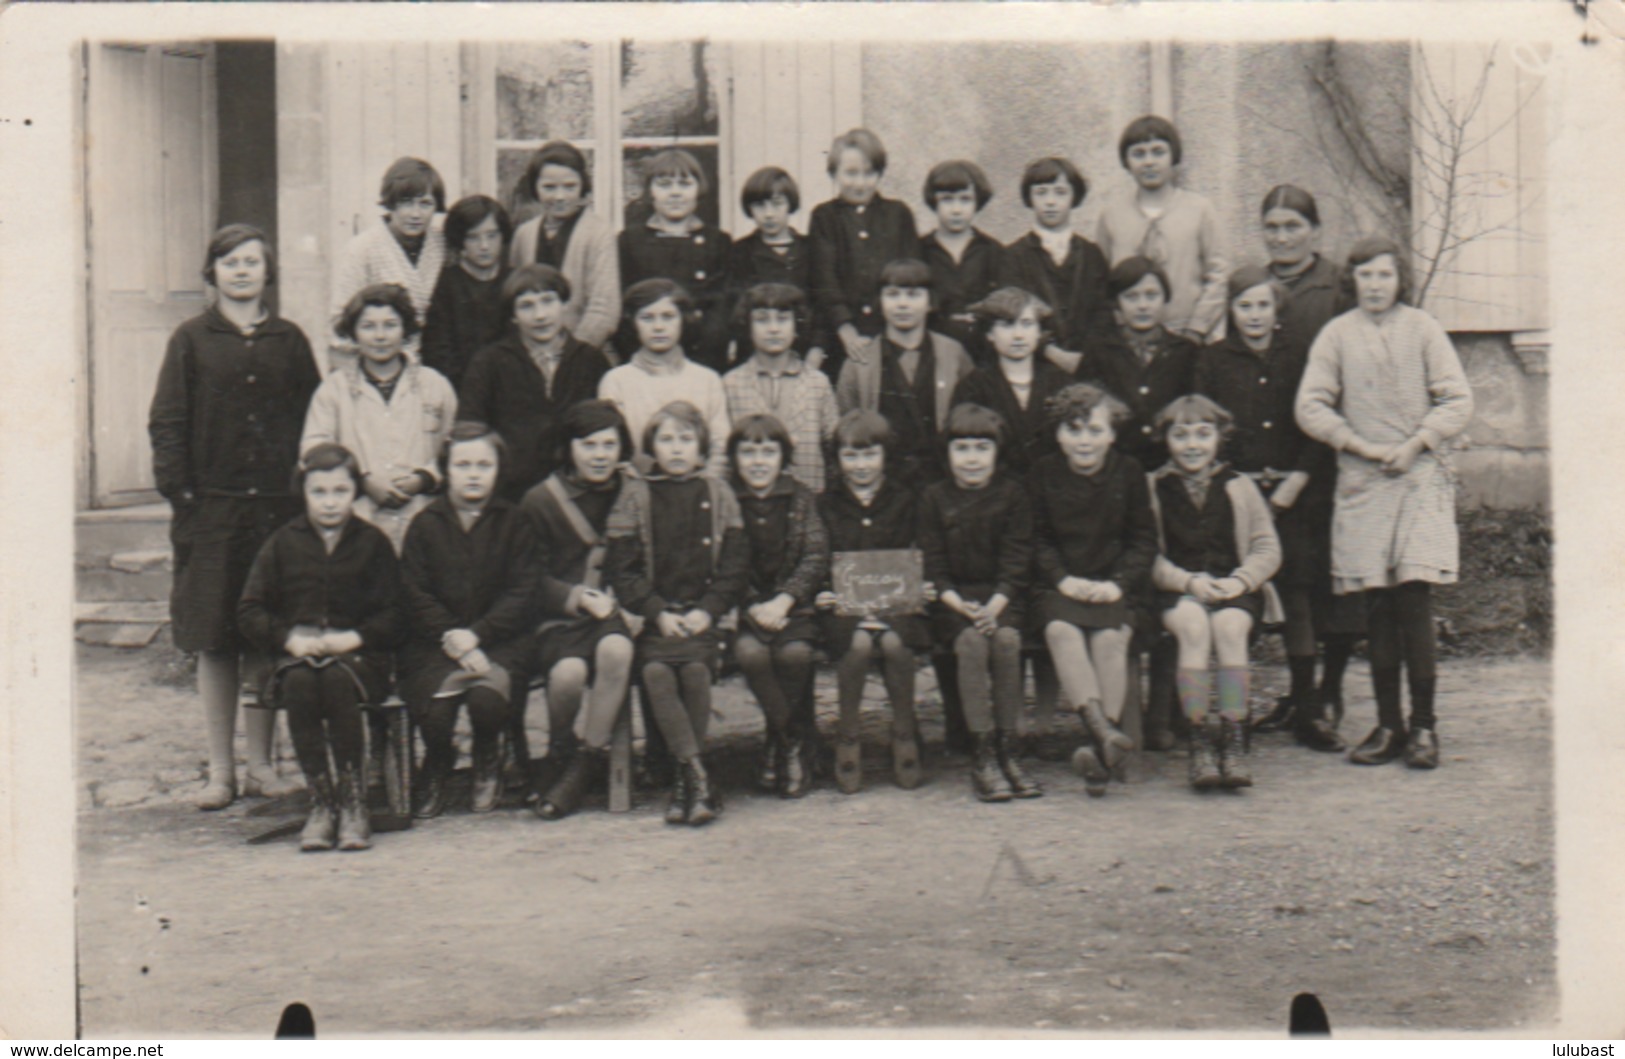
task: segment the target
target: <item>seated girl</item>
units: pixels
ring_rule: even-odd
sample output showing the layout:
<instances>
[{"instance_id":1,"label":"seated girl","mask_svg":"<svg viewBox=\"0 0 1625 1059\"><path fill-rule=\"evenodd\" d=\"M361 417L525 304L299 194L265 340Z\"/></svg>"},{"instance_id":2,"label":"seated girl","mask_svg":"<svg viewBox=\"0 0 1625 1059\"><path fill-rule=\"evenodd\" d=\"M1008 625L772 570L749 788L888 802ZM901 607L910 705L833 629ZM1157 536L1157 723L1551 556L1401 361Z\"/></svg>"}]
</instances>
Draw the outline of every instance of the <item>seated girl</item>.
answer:
<instances>
[{"instance_id":1,"label":"seated girl","mask_svg":"<svg viewBox=\"0 0 1625 1059\"><path fill-rule=\"evenodd\" d=\"M424 322L421 361L444 375L457 388L471 357L481 348L501 338L508 324L501 306L502 283L506 273L507 244L512 234L512 223L506 210L494 198L477 194L457 201L447 213L444 229L448 260L434 289Z\"/></svg>"},{"instance_id":2,"label":"seated girl","mask_svg":"<svg viewBox=\"0 0 1625 1059\"><path fill-rule=\"evenodd\" d=\"M721 656L717 622L743 598L748 581L749 557L740 512L732 490L722 481L703 473L712 442L705 415L687 401L675 401L656 412L644 427L644 448L654 456L655 467L648 477L628 479L608 518L606 569L616 596L629 613L641 615L646 623L637 645L637 664L649 708L678 767L665 822L698 826L711 822L721 810L720 798L701 760L711 711L711 687Z\"/></svg>"},{"instance_id":3,"label":"seated girl","mask_svg":"<svg viewBox=\"0 0 1625 1059\"><path fill-rule=\"evenodd\" d=\"M545 567L541 582L541 599L546 618L540 630L535 671L545 675L549 718L549 759L564 763L562 774L541 793L534 810L543 819L559 819L575 811L587 787L603 774L614 728L626 703L633 649L631 631L603 574L608 516L623 486L622 460L632 449L623 418L610 402L588 399L566 410L559 428L564 444L563 466L527 493L520 507L532 521ZM584 731L578 745L574 730L585 703Z\"/></svg>"},{"instance_id":4,"label":"seated girl","mask_svg":"<svg viewBox=\"0 0 1625 1059\"><path fill-rule=\"evenodd\" d=\"M361 471L361 494L356 501L356 513L386 532L398 554L410 524L441 484L437 458L456 418L459 404L451 383L435 369L407 360L403 344L418 333L417 319L406 291L394 283L366 287L349 300L336 331L356 344L358 359L329 373L315 393L306 416L301 451L308 452L316 445L338 443L353 453Z\"/></svg>"},{"instance_id":5,"label":"seated girl","mask_svg":"<svg viewBox=\"0 0 1625 1059\"><path fill-rule=\"evenodd\" d=\"M1219 461L1218 454L1233 424L1230 413L1202 394L1177 399L1158 414L1155 427L1165 440L1170 460L1150 476L1151 498L1161 549L1151 571L1162 622L1179 643L1178 695L1191 730L1190 782L1198 789L1247 787L1253 782L1245 761L1249 684L1248 637L1264 612L1263 586L1280 566L1281 550L1268 506L1250 477ZM1208 711L1211 692L1210 654L1217 654L1217 718Z\"/></svg>"},{"instance_id":6,"label":"seated girl","mask_svg":"<svg viewBox=\"0 0 1625 1059\"><path fill-rule=\"evenodd\" d=\"M502 739L512 696L526 688L524 663L531 653L541 569L531 524L514 505L495 494L506 445L484 424L464 421L454 427L441 459L447 490L427 506L408 532L402 560L411 634L399 657L401 693L424 739L425 755L419 780L414 784L416 817L440 816L447 804L447 783L455 763L454 730L458 713L465 701L473 734L473 784L471 807L476 813L494 810L501 791Z\"/></svg>"},{"instance_id":7,"label":"seated girl","mask_svg":"<svg viewBox=\"0 0 1625 1059\"><path fill-rule=\"evenodd\" d=\"M296 476L307 511L272 535L255 560L237 610L239 628L254 645L276 660L262 702L287 710L289 731L310 795L310 813L300 838L303 851L369 849L371 828L362 775L364 738L360 704L382 702L388 687L393 651L405 632L400 572L393 548L380 530L352 516L363 478L357 459L341 445L322 443L307 451Z\"/></svg>"},{"instance_id":8,"label":"seated girl","mask_svg":"<svg viewBox=\"0 0 1625 1059\"><path fill-rule=\"evenodd\" d=\"M810 789L811 775L805 749L817 734L813 700L813 652L819 634L812 602L830 570L828 538L814 493L787 471L797 447L780 421L769 414L750 414L738 420L728 441L729 460L734 470L733 483L742 514L750 551L749 583L734 645L737 661L765 716L766 734L757 774L758 786L788 798L802 797Z\"/></svg>"},{"instance_id":9,"label":"seated girl","mask_svg":"<svg viewBox=\"0 0 1625 1059\"><path fill-rule=\"evenodd\" d=\"M862 789L862 769L859 721L863 694L871 658L880 657L884 684L892 710L892 755L895 782L905 790L917 787L922 779L915 707L916 652L931 648L930 630L923 616L906 614L877 619L833 614L838 599L827 589L814 600L823 614L824 641L838 661L839 720L835 778L842 793L853 794ZM853 409L837 425L835 442L840 478L820 499L820 511L828 527L831 552L914 549L917 541L917 496L907 479L886 473L894 437L885 418L871 410Z\"/></svg>"},{"instance_id":10,"label":"seated girl","mask_svg":"<svg viewBox=\"0 0 1625 1059\"><path fill-rule=\"evenodd\" d=\"M1072 756L1091 796L1104 796L1113 768L1134 743L1118 728L1127 690L1129 651L1133 629L1146 603L1149 571L1156 553L1156 535L1145 474L1136 460L1113 449L1117 426L1128 415L1125 406L1094 385L1072 384L1051 400L1049 407L1060 451L1036 462L1027 482L1035 509L1036 567L1042 592L1037 601L1038 616L1067 701L1082 717L1090 741Z\"/></svg>"},{"instance_id":11,"label":"seated girl","mask_svg":"<svg viewBox=\"0 0 1625 1059\"><path fill-rule=\"evenodd\" d=\"M927 486L920 500L919 533L926 577L937 593L931 624L938 645L951 649L958 660L957 687L974 748L972 783L977 798L989 802L1042 796L1042 787L1022 770L1017 761L1017 728L1023 701L1021 648L1032 562L1032 510L1025 489L998 466L1005 443L1005 424L996 412L975 404L958 404L950 413L943 433L950 478Z\"/></svg>"}]
</instances>

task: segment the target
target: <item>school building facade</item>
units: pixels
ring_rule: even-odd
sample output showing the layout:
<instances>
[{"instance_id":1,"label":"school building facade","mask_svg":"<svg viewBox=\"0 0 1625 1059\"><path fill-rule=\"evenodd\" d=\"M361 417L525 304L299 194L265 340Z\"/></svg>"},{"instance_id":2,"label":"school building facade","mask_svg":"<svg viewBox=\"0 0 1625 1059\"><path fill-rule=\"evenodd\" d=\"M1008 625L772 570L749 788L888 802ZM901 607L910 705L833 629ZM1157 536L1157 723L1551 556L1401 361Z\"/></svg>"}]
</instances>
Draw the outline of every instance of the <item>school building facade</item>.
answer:
<instances>
[{"instance_id":1,"label":"school building facade","mask_svg":"<svg viewBox=\"0 0 1625 1059\"><path fill-rule=\"evenodd\" d=\"M1466 506L1516 508L1548 506L1545 101L1538 74L1492 45L1336 44L1334 91L1326 91L1323 44L757 42L623 41L308 43L261 41L87 44L81 49L85 275L78 505L103 522L140 509L159 520L144 424L168 333L207 304L198 266L210 231L219 223L248 220L275 234L278 309L322 344L337 259L353 234L378 220L377 181L394 157L413 154L431 161L445 178L449 200L479 191L508 202L527 154L546 139L568 138L594 162L594 208L619 226L642 156L675 143L696 153L715 183L702 208L737 235L750 227L738 208L738 188L756 166L788 168L802 186L801 228L812 205L830 196L824 153L836 132L864 124L884 138L890 157L881 192L914 206L923 231L933 224L918 195L928 167L946 158L972 158L988 170L996 195L979 224L999 240L1013 239L1029 226L1017 192L1022 166L1040 155L1063 154L1080 163L1091 188L1075 224L1091 235L1100 202L1131 187L1115 153L1120 128L1147 111L1172 117L1184 136L1183 184L1215 200L1236 262L1263 259L1257 207L1271 185L1293 182L1317 194L1324 223L1321 251L1340 256L1357 234L1380 228L1382 197L1396 190L1372 175L1371 162L1410 176L1409 209L1420 229L1452 217L1464 239L1426 301L1457 340L1479 408L1460 459ZM1440 143L1458 159L1451 195L1437 195ZM1443 126L1415 115L1453 101Z\"/></svg>"}]
</instances>

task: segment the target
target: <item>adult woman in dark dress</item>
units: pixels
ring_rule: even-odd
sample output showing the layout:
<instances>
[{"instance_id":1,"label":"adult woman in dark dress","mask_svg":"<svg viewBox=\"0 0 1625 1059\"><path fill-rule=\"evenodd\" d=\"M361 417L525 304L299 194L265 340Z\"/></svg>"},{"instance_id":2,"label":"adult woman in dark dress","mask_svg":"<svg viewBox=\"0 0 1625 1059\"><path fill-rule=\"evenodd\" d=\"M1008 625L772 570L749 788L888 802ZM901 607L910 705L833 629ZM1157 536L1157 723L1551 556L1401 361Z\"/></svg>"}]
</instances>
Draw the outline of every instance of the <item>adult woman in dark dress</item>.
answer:
<instances>
[{"instance_id":1,"label":"adult woman in dark dress","mask_svg":"<svg viewBox=\"0 0 1625 1059\"><path fill-rule=\"evenodd\" d=\"M265 290L275 279L275 257L264 233L246 224L221 227L209 242L203 274L217 295L207 311L181 325L170 338L150 410L149 425L156 486L173 508L174 585L171 600L172 632L177 648L198 654L198 684L208 729L208 781L197 802L199 809L218 810L228 806L238 793L233 748L238 702L241 641L236 621L238 600L260 546L274 531L302 511L302 500L290 490L306 409L321 380L307 338L296 325L273 314L264 303ZM298 785L279 778L269 757L275 712L254 710L245 715L248 769L240 793L273 796L289 793Z\"/></svg>"},{"instance_id":2,"label":"adult woman in dark dress","mask_svg":"<svg viewBox=\"0 0 1625 1059\"><path fill-rule=\"evenodd\" d=\"M1313 644L1288 643L1288 655L1310 656L1307 664L1299 662L1289 695L1255 725L1256 731L1295 727L1294 710L1306 707L1329 723L1308 745L1330 751L1342 749L1341 739L1330 739L1343 715L1342 679L1355 644L1366 632L1365 606L1358 595L1335 596L1331 589L1331 527L1337 476L1336 456L1329 448L1307 437L1309 481L1290 506L1274 493L1270 499L1279 523L1289 508L1297 513L1279 526L1287 556L1279 580L1284 584L1306 583L1314 637L1323 647L1321 679L1317 688L1313 670ZM1271 275L1285 287L1287 298L1278 315L1277 340L1285 347L1304 350L1304 357L1324 324L1354 306L1342 283L1342 269L1317 251L1321 225L1316 202L1311 193L1289 184L1272 188L1261 205L1261 219Z\"/></svg>"}]
</instances>

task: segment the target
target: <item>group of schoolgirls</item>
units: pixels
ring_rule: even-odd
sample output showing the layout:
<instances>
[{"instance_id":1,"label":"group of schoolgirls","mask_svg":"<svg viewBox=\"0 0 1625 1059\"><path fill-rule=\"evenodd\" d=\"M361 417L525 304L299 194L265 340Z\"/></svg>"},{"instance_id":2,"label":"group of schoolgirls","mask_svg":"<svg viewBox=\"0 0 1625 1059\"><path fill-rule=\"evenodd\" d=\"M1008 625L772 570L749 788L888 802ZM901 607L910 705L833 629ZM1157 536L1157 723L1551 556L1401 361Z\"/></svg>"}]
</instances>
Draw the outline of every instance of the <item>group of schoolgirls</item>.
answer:
<instances>
[{"instance_id":1,"label":"group of schoolgirls","mask_svg":"<svg viewBox=\"0 0 1625 1059\"><path fill-rule=\"evenodd\" d=\"M1192 733L1194 785L1243 787L1248 637L1264 613L1264 585L1280 566L1293 689L1270 719L1315 749L1338 750L1341 672L1368 610L1393 621L1372 639L1380 725L1351 758L1433 767L1430 584L1454 579L1452 531L1413 498L1419 473L1437 509L1442 443L1464 426L1472 400L1438 325L1403 301L1405 268L1396 246L1367 239L1349 256L1354 283L1312 250L1319 218L1307 192L1276 188L1262 209L1270 266L1228 270L1210 203L1172 185L1181 145L1171 124L1150 116L1130 124L1119 147L1137 193L1102 212L1098 247L1069 230L1087 185L1064 158L1035 161L1021 181L1035 231L1004 248L970 225L992 191L973 162L938 165L925 186L940 227L920 240L907 207L877 195L885 148L861 128L836 139L828 162L838 198L817 208L806 240L787 225L798 191L782 169L753 174L743 200L759 229L734 244L695 217L704 174L685 151L660 152L646 172L646 217L615 240L584 203L592 188L585 158L566 143L539 149L519 189L541 212L515 231L499 203L476 195L451 207L431 166L404 158L384 176L385 225L358 237L340 272L359 287L336 313L328 378L318 378L302 334L263 304L275 266L264 234L237 224L215 234L205 267L217 304L173 336L150 420L159 488L174 506L176 643L197 653L211 752L202 808L221 808L238 794L232 750L240 646L273 658L264 698L283 707L314 800L305 848L366 848L360 703L377 701L393 673L426 745L416 813L444 810L457 711L466 704L474 737L474 808L492 809L501 793L502 734L522 742L526 674L544 675L561 771L534 800L544 818L570 813L601 764L633 674L676 764L670 822L707 823L721 807L701 759L724 617L737 608L736 657L769 723L758 779L792 797L811 785L813 645L820 640L838 662L837 784L860 788L858 709L870 662L879 658L893 710L893 771L903 787L920 782L914 651L944 655L975 749L974 790L990 802L1042 793L1014 759L1024 631L1041 638L1089 736L1072 760L1097 795L1130 742L1119 729L1134 630L1156 615L1177 640L1177 694ZM826 579L829 553L919 546L932 596L927 614L878 621L836 616ZM1306 348L1353 301L1377 335L1352 327L1298 396ZM287 790L269 760L270 724L249 718L247 794ZM1332 480L1369 464L1400 486L1347 513ZM1400 381L1397 405L1343 390L1347 370ZM1412 731L1396 713L1399 666L1411 673ZM1383 545L1383 514L1416 530L1398 548ZM1417 363L1393 364L1395 337L1424 348ZM1382 291L1368 302L1360 275L1375 268ZM1327 648L1322 687L1314 685L1317 641ZM1336 570L1346 553L1368 569ZM1168 742L1153 719L1147 745Z\"/></svg>"}]
</instances>

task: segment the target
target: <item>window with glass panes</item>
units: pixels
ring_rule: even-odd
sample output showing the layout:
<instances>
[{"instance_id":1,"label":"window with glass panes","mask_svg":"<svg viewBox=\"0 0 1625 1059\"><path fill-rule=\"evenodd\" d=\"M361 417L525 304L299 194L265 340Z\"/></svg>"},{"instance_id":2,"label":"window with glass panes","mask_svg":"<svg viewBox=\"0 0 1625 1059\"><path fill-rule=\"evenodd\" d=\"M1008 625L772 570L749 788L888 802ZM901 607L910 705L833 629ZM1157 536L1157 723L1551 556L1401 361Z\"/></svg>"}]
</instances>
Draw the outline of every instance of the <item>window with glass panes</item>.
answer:
<instances>
[{"instance_id":1,"label":"window with glass panes","mask_svg":"<svg viewBox=\"0 0 1625 1059\"><path fill-rule=\"evenodd\" d=\"M681 147L695 156L707 175L710 190L700 198L699 211L707 221L718 223L724 194L731 195L732 181L721 146L725 122L719 100L726 99L724 49L708 41L514 42L476 46L472 81L486 97L474 103L479 113L474 152L498 198L515 211L516 224L538 211L532 200L516 188L533 151L554 138L572 143L586 154L593 171L593 208L619 228L648 216L642 201L641 162L667 147Z\"/></svg>"}]
</instances>

